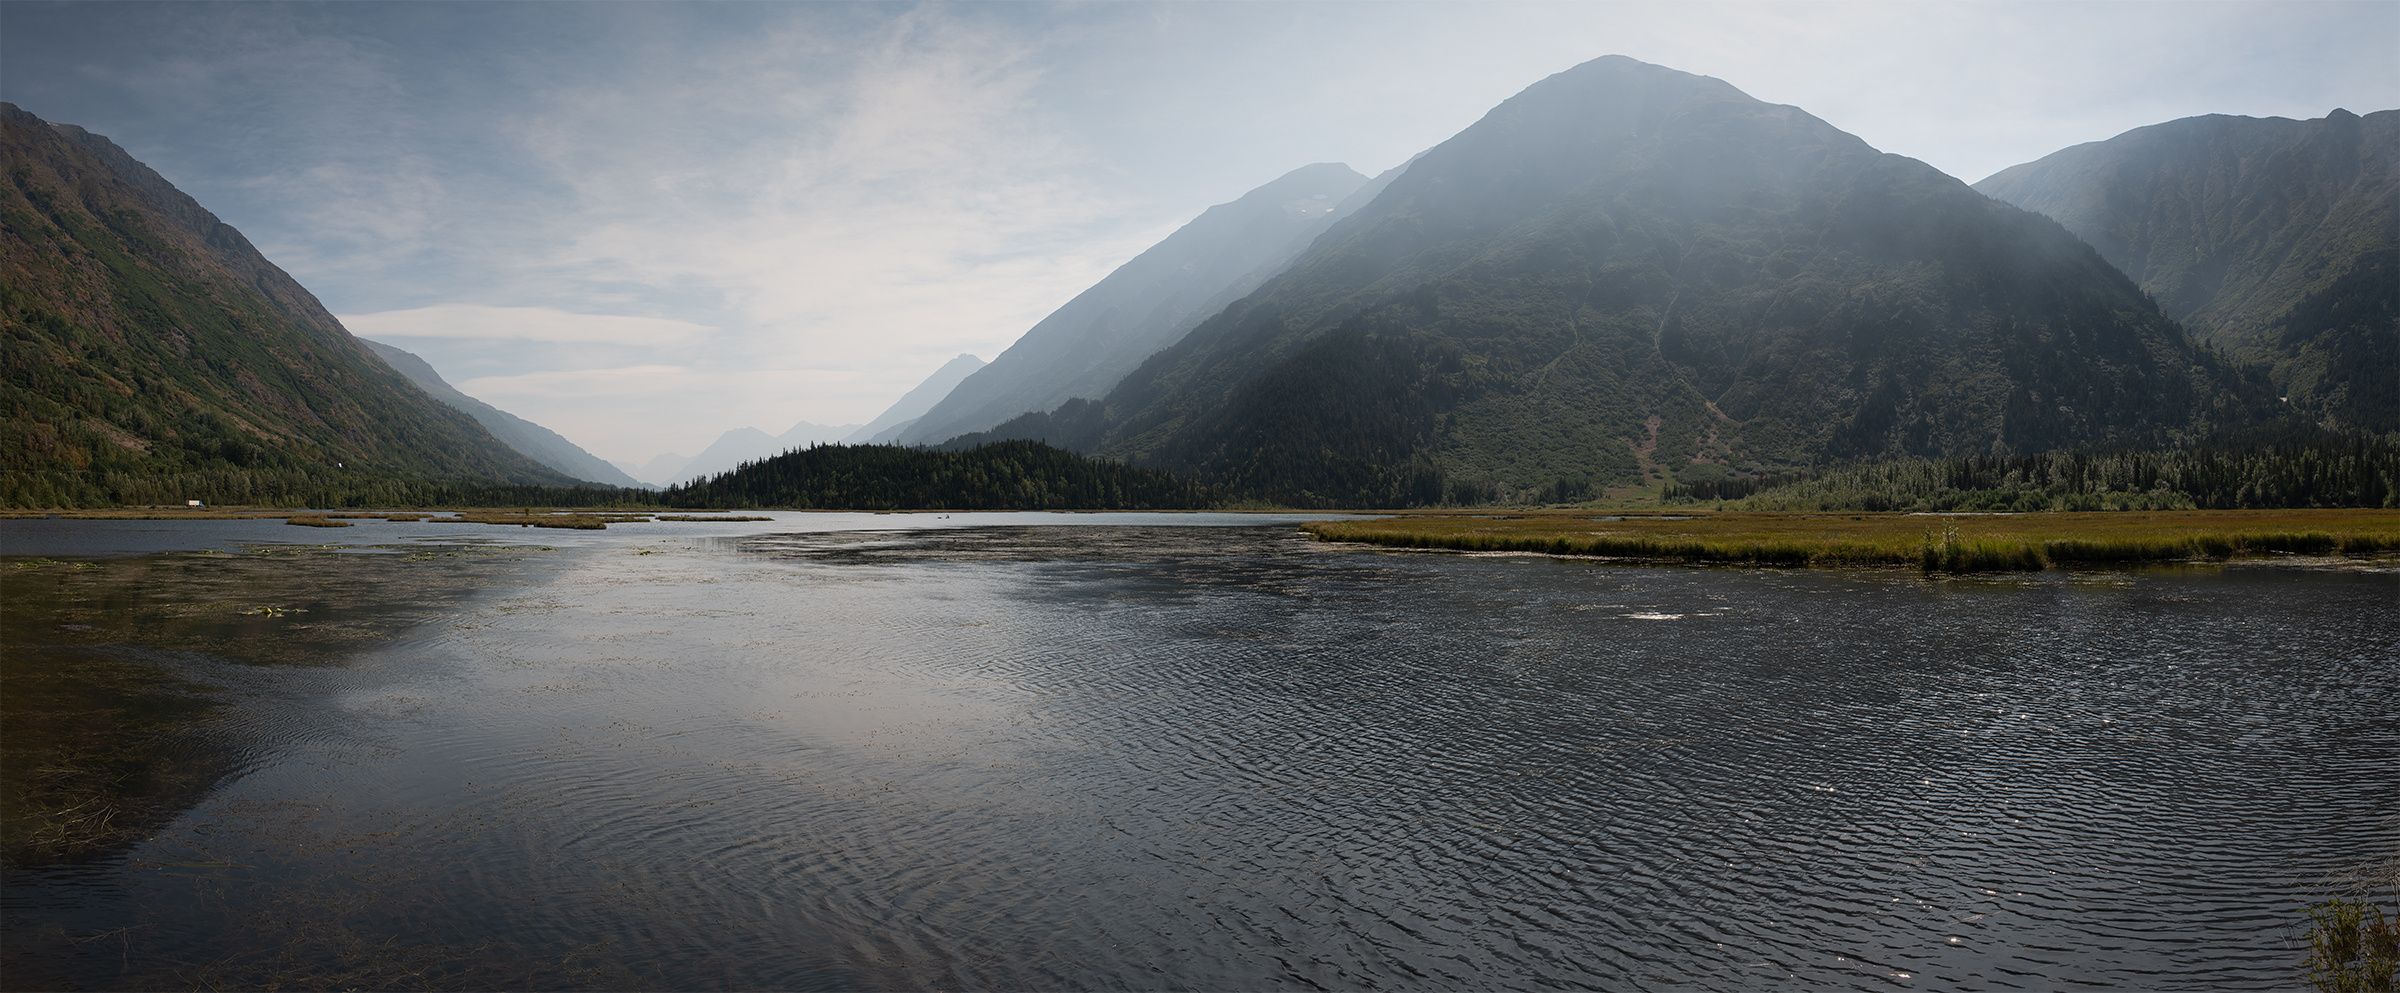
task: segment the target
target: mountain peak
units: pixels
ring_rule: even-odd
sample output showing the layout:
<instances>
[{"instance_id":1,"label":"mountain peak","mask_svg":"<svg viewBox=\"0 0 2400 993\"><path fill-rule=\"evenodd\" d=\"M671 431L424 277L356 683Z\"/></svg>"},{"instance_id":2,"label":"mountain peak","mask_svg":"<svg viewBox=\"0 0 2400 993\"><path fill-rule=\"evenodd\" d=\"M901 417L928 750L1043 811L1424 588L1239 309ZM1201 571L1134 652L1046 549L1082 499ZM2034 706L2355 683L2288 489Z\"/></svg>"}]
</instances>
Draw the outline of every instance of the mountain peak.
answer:
<instances>
[{"instance_id":1,"label":"mountain peak","mask_svg":"<svg viewBox=\"0 0 2400 993\"><path fill-rule=\"evenodd\" d=\"M2027 451L2189 429L2202 412L2194 397L2223 385L2225 374L2114 270L2055 223L1993 202L1924 163L1880 151L1797 108L1759 101L1725 82L1617 56L1590 61L1537 82L1416 160L1367 206L1331 227L1283 272L1146 362L1102 399L998 426L992 437L1038 438L1134 463L1193 472L1297 506L1486 502L1503 493L1576 492L1698 473L1752 473L1868 455Z\"/></svg>"}]
</instances>

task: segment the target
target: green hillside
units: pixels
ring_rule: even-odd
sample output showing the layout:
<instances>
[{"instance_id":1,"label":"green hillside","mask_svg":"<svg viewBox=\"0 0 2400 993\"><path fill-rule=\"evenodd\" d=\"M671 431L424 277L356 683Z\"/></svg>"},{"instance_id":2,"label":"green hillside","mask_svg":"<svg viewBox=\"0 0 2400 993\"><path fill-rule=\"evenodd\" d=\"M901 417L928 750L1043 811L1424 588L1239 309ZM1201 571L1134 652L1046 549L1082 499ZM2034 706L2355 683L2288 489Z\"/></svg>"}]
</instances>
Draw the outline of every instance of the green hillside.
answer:
<instances>
[{"instance_id":1,"label":"green hillside","mask_svg":"<svg viewBox=\"0 0 2400 993\"><path fill-rule=\"evenodd\" d=\"M17 495L83 487L85 479L315 479L340 489L380 478L555 485L572 482L496 442L467 415L435 402L359 345L309 293L263 257L239 234L103 138L0 104L0 145L9 178L0 188L0 465Z\"/></svg>"},{"instance_id":2,"label":"green hillside","mask_svg":"<svg viewBox=\"0 0 2400 993\"><path fill-rule=\"evenodd\" d=\"M1984 179L1975 188L2002 201L2054 217L2155 296L2166 313L2241 360L2269 364L2274 385L2299 411L2337 427L2400 431L2400 170L2400 110L2358 115L2340 110L2309 121L2212 115L2172 121L2064 150Z\"/></svg>"}]
</instances>

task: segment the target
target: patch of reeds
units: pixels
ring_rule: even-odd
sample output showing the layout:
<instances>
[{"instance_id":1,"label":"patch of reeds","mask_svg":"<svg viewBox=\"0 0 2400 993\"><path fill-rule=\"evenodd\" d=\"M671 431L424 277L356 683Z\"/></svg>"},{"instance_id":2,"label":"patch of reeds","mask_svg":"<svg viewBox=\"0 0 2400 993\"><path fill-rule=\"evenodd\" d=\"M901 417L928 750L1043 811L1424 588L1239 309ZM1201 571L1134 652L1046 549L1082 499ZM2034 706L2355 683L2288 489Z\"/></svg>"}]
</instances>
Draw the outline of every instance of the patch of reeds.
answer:
<instances>
[{"instance_id":1,"label":"patch of reeds","mask_svg":"<svg viewBox=\"0 0 2400 993\"><path fill-rule=\"evenodd\" d=\"M285 520L286 525L331 528L349 527L353 525L347 520L332 519L323 515L293 515Z\"/></svg>"},{"instance_id":2,"label":"patch of reeds","mask_svg":"<svg viewBox=\"0 0 2400 993\"><path fill-rule=\"evenodd\" d=\"M1358 542L1391 547L1478 552L1519 552L1687 563L1790 567L1817 565L1890 565L1910 561L1902 551L1862 542L1816 543L1798 541L1744 540L1720 541L1604 535L1518 535L1481 532L1442 533L1410 530L1388 530L1342 522L1309 522L1301 528L1325 540Z\"/></svg>"},{"instance_id":3,"label":"patch of reeds","mask_svg":"<svg viewBox=\"0 0 2400 993\"><path fill-rule=\"evenodd\" d=\"M2233 543L2247 551L2258 552L2278 552L2309 555L2329 555L2341 547L2341 543L2331 535L2319 532L2305 533L2278 533L2238 535L2233 538Z\"/></svg>"},{"instance_id":4,"label":"patch of reeds","mask_svg":"<svg viewBox=\"0 0 2400 993\"><path fill-rule=\"evenodd\" d=\"M1952 540L1940 543L1929 542L1920 550L1919 565L1923 572L1968 573L2018 571L2040 571L2048 566L2040 550L2026 541Z\"/></svg>"},{"instance_id":5,"label":"patch of reeds","mask_svg":"<svg viewBox=\"0 0 2400 993\"><path fill-rule=\"evenodd\" d=\"M2309 956L2305 978L2314 988L2332 993L2366 993L2395 990L2395 974L2400 971L2400 913L2388 918L2380 907L2366 900L2333 898L2310 908Z\"/></svg>"},{"instance_id":6,"label":"patch of reeds","mask_svg":"<svg viewBox=\"0 0 2400 993\"><path fill-rule=\"evenodd\" d=\"M1530 512L1519 514L1425 514L1380 519L1312 522L1302 527L1323 540L1369 543L1387 547L1590 556L1641 561L1773 566L1914 567L1930 574L2031 571L2055 567L2225 560L2236 556L2386 554L2400 548L2400 517L2386 510L2311 510L1923 515L1882 513L1717 513L1592 515L1588 512Z\"/></svg>"},{"instance_id":7,"label":"patch of reeds","mask_svg":"<svg viewBox=\"0 0 2400 993\"><path fill-rule=\"evenodd\" d=\"M2044 542L2042 550L2044 556L2052 565L2085 564L2136 563L2228 558L2234 551L2232 543L2215 536L2181 537L2162 537L2151 536L2090 539L2063 539Z\"/></svg>"}]
</instances>

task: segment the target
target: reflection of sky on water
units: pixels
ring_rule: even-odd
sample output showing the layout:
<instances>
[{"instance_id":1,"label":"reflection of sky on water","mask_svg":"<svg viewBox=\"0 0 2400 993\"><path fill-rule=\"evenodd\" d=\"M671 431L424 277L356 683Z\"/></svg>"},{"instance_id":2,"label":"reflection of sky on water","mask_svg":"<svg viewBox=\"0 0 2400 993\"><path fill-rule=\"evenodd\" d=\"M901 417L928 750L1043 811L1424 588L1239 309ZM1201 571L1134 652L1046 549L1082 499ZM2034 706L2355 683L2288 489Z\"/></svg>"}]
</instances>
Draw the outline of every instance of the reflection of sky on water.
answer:
<instances>
[{"instance_id":1,"label":"reflection of sky on water","mask_svg":"<svg viewBox=\"0 0 2400 993\"><path fill-rule=\"evenodd\" d=\"M757 524L737 539L676 530L539 533L586 544L410 557L289 554L116 560L85 571L249 569L240 585L304 587L310 611L246 623L259 660L311 652L339 665L237 687L284 746L124 858L11 889L16 945L71 961L83 985L260 985L304 971L324 985L840 988L1748 988L1774 980L1806 986L2288 988L2298 967L2285 933L2323 878L2391 845L2387 771L2400 756L2394 574L2251 567L1924 580L1911 571L1647 569L1535 558L1392 554L1313 543L1285 528L996 527L962 514L938 530L892 531L893 516L840 515L875 534ZM60 635L172 648L171 633L130 622ZM76 939L129 926L125 947Z\"/></svg>"},{"instance_id":2,"label":"reflection of sky on water","mask_svg":"<svg viewBox=\"0 0 2400 993\"><path fill-rule=\"evenodd\" d=\"M0 555L96 557L269 545L371 546L398 543L500 542L582 547L665 537L724 538L758 534L1006 526L1103 526L1153 523L1189 527L1253 526L1363 516L1343 514L1188 514L999 512L969 513L877 513L744 511L726 516L772 516L773 522L725 522L689 521L610 524L604 532L439 521L400 522L352 518L347 529L287 525L281 520L79 520L67 518L0 519ZM657 513L680 515L695 512L668 509Z\"/></svg>"}]
</instances>

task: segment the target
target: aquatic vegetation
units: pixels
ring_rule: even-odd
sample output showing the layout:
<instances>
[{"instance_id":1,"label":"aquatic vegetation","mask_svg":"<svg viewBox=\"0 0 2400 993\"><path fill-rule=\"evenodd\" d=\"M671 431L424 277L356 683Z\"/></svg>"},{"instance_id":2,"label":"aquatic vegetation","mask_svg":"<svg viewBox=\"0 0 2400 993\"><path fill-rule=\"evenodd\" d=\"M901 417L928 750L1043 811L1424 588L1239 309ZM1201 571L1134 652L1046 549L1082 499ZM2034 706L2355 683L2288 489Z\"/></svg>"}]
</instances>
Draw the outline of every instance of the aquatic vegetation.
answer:
<instances>
[{"instance_id":1,"label":"aquatic vegetation","mask_svg":"<svg viewBox=\"0 0 2400 993\"><path fill-rule=\"evenodd\" d=\"M39 652L11 648L0 668L9 689L0 702L9 734L0 737L0 864L13 865L64 858L130 840L206 790L222 771L222 756L188 744L221 709L201 688L124 662L80 652Z\"/></svg>"},{"instance_id":2,"label":"aquatic vegetation","mask_svg":"<svg viewBox=\"0 0 2400 993\"><path fill-rule=\"evenodd\" d=\"M2395 973L2400 970L2400 913L2387 917L2381 907L2367 900L2333 898L2310 907L2309 957L2305 977L2314 988L2332 993L2386 993L2395 989Z\"/></svg>"}]
</instances>

